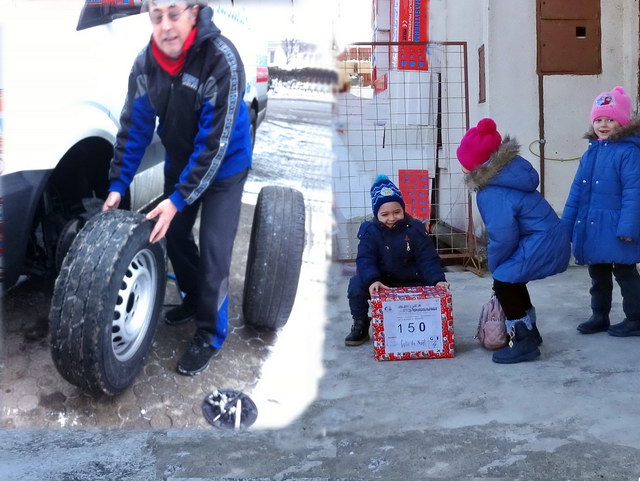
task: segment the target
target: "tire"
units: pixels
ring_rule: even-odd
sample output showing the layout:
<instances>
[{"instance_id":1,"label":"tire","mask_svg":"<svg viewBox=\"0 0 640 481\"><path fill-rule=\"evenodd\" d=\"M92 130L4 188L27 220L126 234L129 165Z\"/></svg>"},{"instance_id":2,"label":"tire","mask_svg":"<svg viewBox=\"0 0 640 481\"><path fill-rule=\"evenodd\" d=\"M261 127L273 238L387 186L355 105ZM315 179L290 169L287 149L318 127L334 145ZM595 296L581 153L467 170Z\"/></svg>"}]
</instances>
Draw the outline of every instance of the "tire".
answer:
<instances>
[{"instance_id":1,"label":"tire","mask_svg":"<svg viewBox=\"0 0 640 481\"><path fill-rule=\"evenodd\" d=\"M148 240L152 225L143 215L121 210L99 213L90 219L74 240L63 262L61 271L55 283L50 312L50 343L52 358L57 369L67 381L87 391L115 395L128 387L143 367L145 357L151 345L163 303L166 282L164 249L161 243L150 244Z\"/></svg>"},{"instance_id":2,"label":"tire","mask_svg":"<svg viewBox=\"0 0 640 481\"><path fill-rule=\"evenodd\" d=\"M255 208L245 278L243 302L243 311L245 322L251 326L273 329L277 329L285 325L291 312L296 294L301 266L305 240L305 211L303 195L298 191L287 187L268 186L261 189Z\"/></svg>"},{"instance_id":3,"label":"tire","mask_svg":"<svg viewBox=\"0 0 640 481\"><path fill-rule=\"evenodd\" d=\"M74 239L85 224L86 220L80 217L75 217L66 224L59 235L55 253L56 273L60 272L65 257Z\"/></svg>"},{"instance_id":4,"label":"tire","mask_svg":"<svg viewBox=\"0 0 640 481\"><path fill-rule=\"evenodd\" d=\"M81 202L83 212L73 217L65 224L57 238L55 253L55 261L56 275L60 272L64 258L70 247L73 241L80 231L91 217L100 212L104 200L99 198L83 198Z\"/></svg>"}]
</instances>

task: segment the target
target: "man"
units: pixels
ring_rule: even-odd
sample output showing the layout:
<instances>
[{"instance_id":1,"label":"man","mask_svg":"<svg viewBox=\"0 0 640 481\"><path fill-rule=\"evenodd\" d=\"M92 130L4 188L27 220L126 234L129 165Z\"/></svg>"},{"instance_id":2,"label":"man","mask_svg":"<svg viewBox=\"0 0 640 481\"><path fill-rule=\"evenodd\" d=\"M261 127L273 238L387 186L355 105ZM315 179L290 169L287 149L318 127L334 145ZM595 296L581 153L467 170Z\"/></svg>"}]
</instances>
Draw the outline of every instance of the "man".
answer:
<instances>
[{"instance_id":1,"label":"man","mask_svg":"<svg viewBox=\"0 0 640 481\"><path fill-rule=\"evenodd\" d=\"M166 150L164 198L146 217L156 220L149 242L158 242L166 235L168 252L180 290L186 294L182 304L166 313L165 323L176 325L195 319L197 329L191 345L178 362L177 369L182 374L193 375L206 369L212 357L222 346L227 334L226 293L222 287L228 277L234 238L237 230L243 188L251 162L251 141L248 111L243 100L245 81L243 65L235 47L212 22L213 13L204 0L143 0L142 11L148 11L153 30L150 42L137 57L130 75L127 98L122 113L110 171L110 191L102 210L116 209L132 180L158 123L157 131ZM201 207L199 249L194 240L192 228Z\"/></svg>"}]
</instances>

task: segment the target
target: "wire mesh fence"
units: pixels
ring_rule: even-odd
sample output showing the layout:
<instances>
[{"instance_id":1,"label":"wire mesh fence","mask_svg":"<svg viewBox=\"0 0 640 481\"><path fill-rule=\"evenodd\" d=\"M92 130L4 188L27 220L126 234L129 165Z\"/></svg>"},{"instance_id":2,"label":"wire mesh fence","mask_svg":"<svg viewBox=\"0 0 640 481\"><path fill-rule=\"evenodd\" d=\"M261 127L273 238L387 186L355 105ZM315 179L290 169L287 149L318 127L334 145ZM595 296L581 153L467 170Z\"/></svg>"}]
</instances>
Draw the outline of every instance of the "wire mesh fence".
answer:
<instances>
[{"instance_id":1,"label":"wire mesh fence","mask_svg":"<svg viewBox=\"0 0 640 481\"><path fill-rule=\"evenodd\" d=\"M458 260L471 269L480 269L470 209L470 195L454 151L469 125L468 110L467 59L466 42L433 43L374 42L353 44L338 56L340 90L336 98L334 117L335 121L333 179L334 207L336 226L333 242L335 259L345 261L355 259L358 244L357 231L362 221L372 216L369 189L376 175L384 174L390 177L402 191L408 213L424 221L428 231L432 234L441 258Z\"/></svg>"}]
</instances>

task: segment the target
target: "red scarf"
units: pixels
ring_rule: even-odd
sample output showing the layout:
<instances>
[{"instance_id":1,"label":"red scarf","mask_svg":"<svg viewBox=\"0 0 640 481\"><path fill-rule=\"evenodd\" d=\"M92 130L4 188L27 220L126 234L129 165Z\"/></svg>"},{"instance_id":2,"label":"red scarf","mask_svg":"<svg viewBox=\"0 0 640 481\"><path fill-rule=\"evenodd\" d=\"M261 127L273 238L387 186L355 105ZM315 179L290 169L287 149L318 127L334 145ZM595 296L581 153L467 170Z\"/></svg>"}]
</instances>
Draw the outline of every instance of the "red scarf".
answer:
<instances>
[{"instance_id":1,"label":"red scarf","mask_svg":"<svg viewBox=\"0 0 640 481\"><path fill-rule=\"evenodd\" d=\"M172 59L163 52L160 49L153 38L151 39L152 51L154 57L163 70L165 70L169 75L173 76L177 74L182 70L186 57L187 52L194 42L197 34L197 27L194 27L186 39L182 49L182 52L177 59Z\"/></svg>"}]
</instances>

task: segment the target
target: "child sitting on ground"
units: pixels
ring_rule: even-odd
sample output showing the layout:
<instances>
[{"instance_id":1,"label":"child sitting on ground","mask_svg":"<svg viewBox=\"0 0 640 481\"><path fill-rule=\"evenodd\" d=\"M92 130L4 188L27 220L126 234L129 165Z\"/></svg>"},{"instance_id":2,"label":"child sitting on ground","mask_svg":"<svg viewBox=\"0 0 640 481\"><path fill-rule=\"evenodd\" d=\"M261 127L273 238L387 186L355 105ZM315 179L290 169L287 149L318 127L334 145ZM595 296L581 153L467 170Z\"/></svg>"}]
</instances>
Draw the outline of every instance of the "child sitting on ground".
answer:
<instances>
[{"instance_id":1,"label":"child sitting on ground","mask_svg":"<svg viewBox=\"0 0 640 481\"><path fill-rule=\"evenodd\" d=\"M589 140L589 147L582 157L563 212L563 219L570 225L573 232L573 251L577 264L587 264L591 281L591 317L576 327L583 335L606 331L613 336L623 337L640 335L640 277L636 265L640 258L640 119L631 120L631 100L622 87L614 87L610 92L603 92L596 97L591 110L592 127L586 136ZM618 283L622 294L625 319L621 322L611 326L609 317L612 301L612 273Z\"/></svg>"},{"instance_id":2,"label":"child sitting on ground","mask_svg":"<svg viewBox=\"0 0 640 481\"><path fill-rule=\"evenodd\" d=\"M448 287L440 259L423 223L405 213L405 204L400 191L387 176L378 175L371 188L372 206L374 220L362 222L358 234L359 242L356 261L357 273L349 280L348 295L350 309L353 320L351 331L345 339L346 346L358 346L369 339L368 299L379 290L394 287L433 285Z\"/></svg>"}]
</instances>

